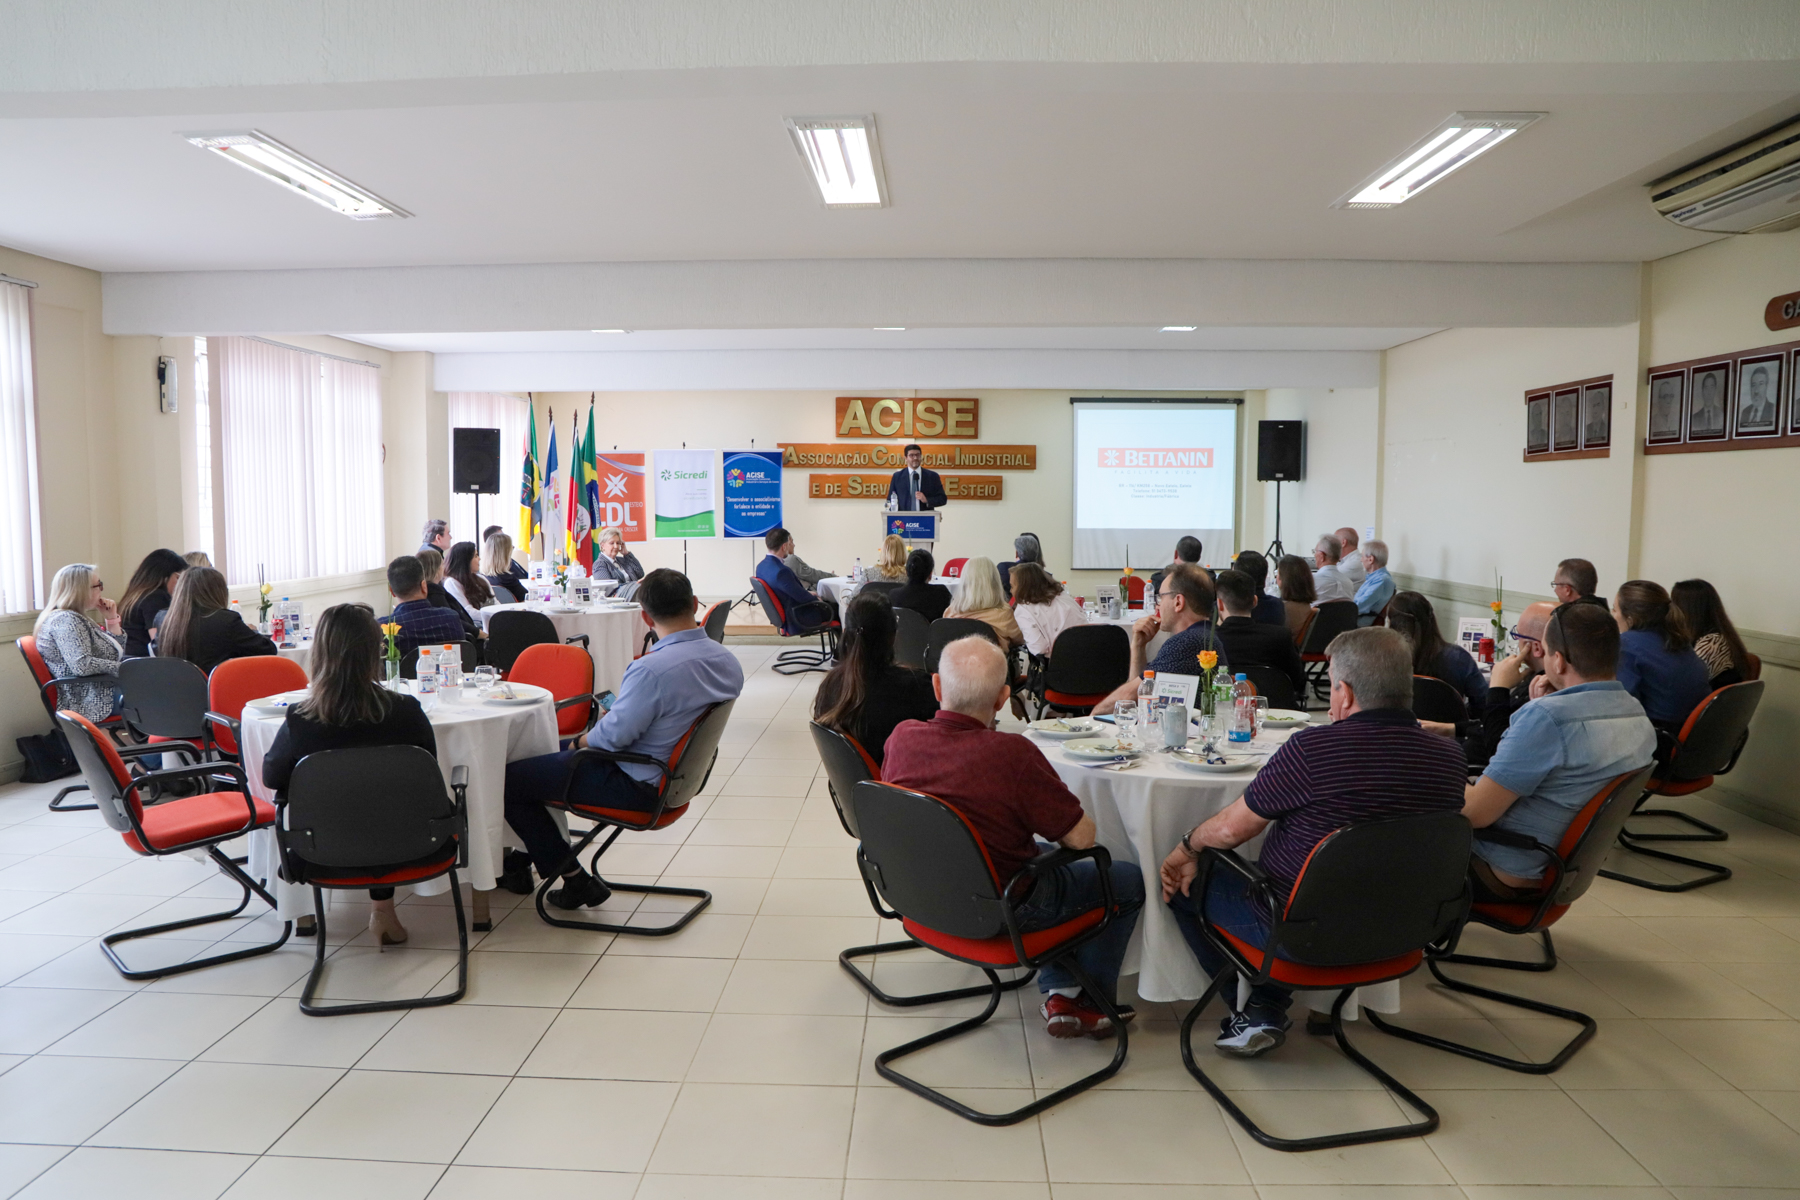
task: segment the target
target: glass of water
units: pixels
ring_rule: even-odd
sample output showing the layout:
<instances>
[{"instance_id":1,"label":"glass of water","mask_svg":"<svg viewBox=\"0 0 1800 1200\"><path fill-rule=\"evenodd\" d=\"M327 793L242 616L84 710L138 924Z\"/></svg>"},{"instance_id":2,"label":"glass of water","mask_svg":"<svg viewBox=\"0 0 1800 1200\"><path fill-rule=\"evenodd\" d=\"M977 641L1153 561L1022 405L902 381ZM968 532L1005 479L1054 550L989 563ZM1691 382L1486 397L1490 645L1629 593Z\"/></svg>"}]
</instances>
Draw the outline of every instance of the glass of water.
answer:
<instances>
[{"instance_id":1,"label":"glass of water","mask_svg":"<svg viewBox=\"0 0 1800 1200\"><path fill-rule=\"evenodd\" d=\"M1124 750L1136 750L1142 745L1138 727L1138 706L1135 700L1118 702L1114 711L1116 733L1115 739Z\"/></svg>"},{"instance_id":2,"label":"glass of water","mask_svg":"<svg viewBox=\"0 0 1800 1200\"><path fill-rule=\"evenodd\" d=\"M473 685L478 692L485 692L496 685L498 678L497 669L493 666L484 664L474 668L471 676Z\"/></svg>"}]
</instances>

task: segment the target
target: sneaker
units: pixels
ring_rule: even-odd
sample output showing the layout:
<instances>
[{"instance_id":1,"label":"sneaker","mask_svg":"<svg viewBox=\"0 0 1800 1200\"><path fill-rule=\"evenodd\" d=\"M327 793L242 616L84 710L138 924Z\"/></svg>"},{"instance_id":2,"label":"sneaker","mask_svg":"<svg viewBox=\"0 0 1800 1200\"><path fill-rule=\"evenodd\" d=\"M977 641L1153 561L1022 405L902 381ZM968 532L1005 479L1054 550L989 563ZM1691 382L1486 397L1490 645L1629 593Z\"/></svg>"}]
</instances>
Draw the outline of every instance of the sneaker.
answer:
<instances>
[{"instance_id":1,"label":"sneaker","mask_svg":"<svg viewBox=\"0 0 1800 1200\"><path fill-rule=\"evenodd\" d=\"M548 892L546 898L551 905L568 910L604 904L611 896L611 889L600 879L583 871L572 877L564 877L562 886Z\"/></svg>"},{"instance_id":2,"label":"sneaker","mask_svg":"<svg viewBox=\"0 0 1800 1200\"><path fill-rule=\"evenodd\" d=\"M1215 1048L1220 1054L1240 1058L1252 1058L1261 1056L1283 1044L1289 1023L1284 1019L1272 1021L1266 1017L1245 1013L1233 1013L1221 1020L1221 1032L1215 1043Z\"/></svg>"},{"instance_id":3,"label":"sneaker","mask_svg":"<svg viewBox=\"0 0 1800 1200\"><path fill-rule=\"evenodd\" d=\"M533 880L531 859L529 854L515 850L507 850L503 856L502 871L496 880L497 885L517 895L529 895L534 891L536 886Z\"/></svg>"},{"instance_id":4,"label":"sneaker","mask_svg":"<svg viewBox=\"0 0 1800 1200\"><path fill-rule=\"evenodd\" d=\"M1085 993L1073 999L1057 994L1049 995L1039 1010L1046 1021L1047 1032L1054 1038L1072 1038L1084 1036L1098 1038L1110 1037L1116 1032L1112 1021ZM1135 1009L1124 1005L1114 1005L1123 1021L1128 1023L1136 1017Z\"/></svg>"}]
</instances>

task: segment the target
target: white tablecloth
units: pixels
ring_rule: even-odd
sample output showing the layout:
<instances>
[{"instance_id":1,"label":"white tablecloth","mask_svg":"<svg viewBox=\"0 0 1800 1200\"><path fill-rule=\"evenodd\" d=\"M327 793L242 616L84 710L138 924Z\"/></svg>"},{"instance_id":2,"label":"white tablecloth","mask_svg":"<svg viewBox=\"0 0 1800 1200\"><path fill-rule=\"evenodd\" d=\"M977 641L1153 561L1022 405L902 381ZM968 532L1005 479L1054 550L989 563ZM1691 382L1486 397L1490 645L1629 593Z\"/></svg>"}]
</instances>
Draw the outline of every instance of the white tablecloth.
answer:
<instances>
[{"instance_id":1,"label":"white tablecloth","mask_svg":"<svg viewBox=\"0 0 1800 1200\"><path fill-rule=\"evenodd\" d=\"M847 577L827 577L819 581L816 592L820 597L838 603L840 615L862 585L854 582ZM953 603L960 593L961 581L959 577L940 577L931 578L930 583L943 585L950 591Z\"/></svg>"},{"instance_id":2,"label":"white tablecloth","mask_svg":"<svg viewBox=\"0 0 1800 1200\"><path fill-rule=\"evenodd\" d=\"M295 662L305 671L310 680L310 657L312 650L312 640L309 636L295 646L278 648L279 656Z\"/></svg>"},{"instance_id":3,"label":"white tablecloth","mask_svg":"<svg viewBox=\"0 0 1800 1200\"><path fill-rule=\"evenodd\" d=\"M554 711L549 699L527 706L489 705L470 696L463 700L442 699L429 715L437 744L437 757L447 783L454 766L468 766L469 865L463 876L479 891L494 888L503 849L509 840L516 844L503 818L505 767L508 762L554 752L558 749ZM263 829L249 835L249 874L268 880L284 920L312 912L310 889L281 882L275 875L280 861L273 830ZM272 803L275 797L261 782L261 765L285 718L259 715L246 708L242 728L243 759L253 794ZM435 894L448 890L447 876L414 886L418 894Z\"/></svg>"},{"instance_id":4,"label":"white tablecloth","mask_svg":"<svg viewBox=\"0 0 1800 1200\"><path fill-rule=\"evenodd\" d=\"M570 612L557 610L540 602L528 601L523 603L490 606L482 611L490 614L510 610L530 610L548 615L562 639L584 634L589 638L589 651L594 661L596 691L619 691L625 670L633 660L649 627L643 623L640 606L634 603L595 606Z\"/></svg>"},{"instance_id":5,"label":"white tablecloth","mask_svg":"<svg viewBox=\"0 0 1800 1200\"><path fill-rule=\"evenodd\" d=\"M1119 625L1129 636L1136 621L1149 614L1143 610L1127 610L1120 618L1112 618L1096 615L1089 617L1091 623ZM1146 663L1153 661L1171 635L1166 629L1158 632L1150 641L1146 650Z\"/></svg>"},{"instance_id":6,"label":"white tablecloth","mask_svg":"<svg viewBox=\"0 0 1800 1200\"><path fill-rule=\"evenodd\" d=\"M1154 753L1142 756L1134 770L1116 771L1088 767L1062 753L1061 742L1033 736L1051 765L1096 823L1098 840L1116 860L1127 859L1141 866L1147 899L1124 964L1124 973L1138 972L1137 995L1151 1001L1193 1000L1203 994L1208 982L1168 907L1160 900L1160 863L1184 833L1225 808L1243 794L1256 774L1251 769L1232 774L1198 774L1176 766L1168 756ZM1344 1012L1353 1017L1360 1002L1381 1012L1399 1012L1399 986L1397 981L1360 989ZM1254 751L1273 753L1292 731L1269 729L1252 743ZM1297 992L1302 1005L1328 1011L1333 992ZM1258 837L1238 850L1252 861L1262 841Z\"/></svg>"}]
</instances>

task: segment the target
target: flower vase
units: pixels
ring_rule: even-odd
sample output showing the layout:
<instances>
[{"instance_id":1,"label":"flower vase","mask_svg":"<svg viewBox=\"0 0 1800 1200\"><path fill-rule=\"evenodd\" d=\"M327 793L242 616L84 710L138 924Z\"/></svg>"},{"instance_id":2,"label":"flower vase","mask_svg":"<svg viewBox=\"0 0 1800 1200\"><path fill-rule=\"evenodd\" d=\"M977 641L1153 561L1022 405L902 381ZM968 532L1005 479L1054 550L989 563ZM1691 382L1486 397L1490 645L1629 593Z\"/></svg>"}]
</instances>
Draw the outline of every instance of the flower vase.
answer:
<instances>
[{"instance_id":1,"label":"flower vase","mask_svg":"<svg viewBox=\"0 0 1800 1200\"><path fill-rule=\"evenodd\" d=\"M1196 696L1198 715L1210 717L1216 713L1216 698L1210 673L1209 672Z\"/></svg>"},{"instance_id":2,"label":"flower vase","mask_svg":"<svg viewBox=\"0 0 1800 1200\"><path fill-rule=\"evenodd\" d=\"M390 690L398 690L400 686L400 660L387 657L384 661L384 685Z\"/></svg>"}]
</instances>

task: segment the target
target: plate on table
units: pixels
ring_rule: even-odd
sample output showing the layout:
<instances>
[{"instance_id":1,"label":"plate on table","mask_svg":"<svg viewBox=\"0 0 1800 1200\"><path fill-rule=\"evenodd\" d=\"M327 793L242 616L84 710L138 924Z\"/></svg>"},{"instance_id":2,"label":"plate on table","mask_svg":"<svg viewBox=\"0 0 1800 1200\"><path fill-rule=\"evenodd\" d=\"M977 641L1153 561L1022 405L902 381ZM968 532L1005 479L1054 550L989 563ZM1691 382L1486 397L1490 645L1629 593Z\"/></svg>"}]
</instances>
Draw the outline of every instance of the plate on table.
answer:
<instances>
[{"instance_id":1,"label":"plate on table","mask_svg":"<svg viewBox=\"0 0 1800 1200\"><path fill-rule=\"evenodd\" d=\"M1141 751L1124 746L1114 738L1088 738L1065 741L1062 748L1069 757L1079 760L1102 761L1124 758L1137 757Z\"/></svg>"},{"instance_id":2,"label":"plate on table","mask_svg":"<svg viewBox=\"0 0 1800 1200\"><path fill-rule=\"evenodd\" d=\"M1264 760L1264 756L1238 753L1221 753L1213 756L1224 761L1208 762L1203 754L1186 750L1171 751L1170 756L1177 766L1195 772L1213 774L1225 774L1239 772L1260 765Z\"/></svg>"},{"instance_id":3,"label":"plate on table","mask_svg":"<svg viewBox=\"0 0 1800 1200\"><path fill-rule=\"evenodd\" d=\"M498 685L483 699L486 704L505 707L520 706L534 704L553 695L549 690L535 685L514 682L509 684ZM509 687L512 693L510 699L505 693Z\"/></svg>"},{"instance_id":4,"label":"plate on table","mask_svg":"<svg viewBox=\"0 0 1800 1200\"><path fill-rule=\"evenodd\" d=\"M1262 724L1271 727L1296 727L1310 725L1310 720L1308 714L1295 710L1287 710L1269 709L1262 718Z\"/></svg>"},{"instance_id":5,"label":"plate on table","mask_svg":"<svg viewBox=\"0 0 1800 1200\"><path fill-rule=\"evenodd\" d=\"M287 708L307 698L309 693L305 691L296 691L245 702L244 708L259 716L284 716Z\"/></svg>"},{"instance_id":6,"label":"plate on table","mask_svg":"<svg viewBox=\"0 0 1800 1200\"><path fill-rule=\"evenodd\" d=\"M1091 738L1103 732L1102 726L1088 718L1076 717L1044 720L1028 723L1027 731L1053 740L1065 740L1077 738Z\"/></svg>"}]
</instances>

